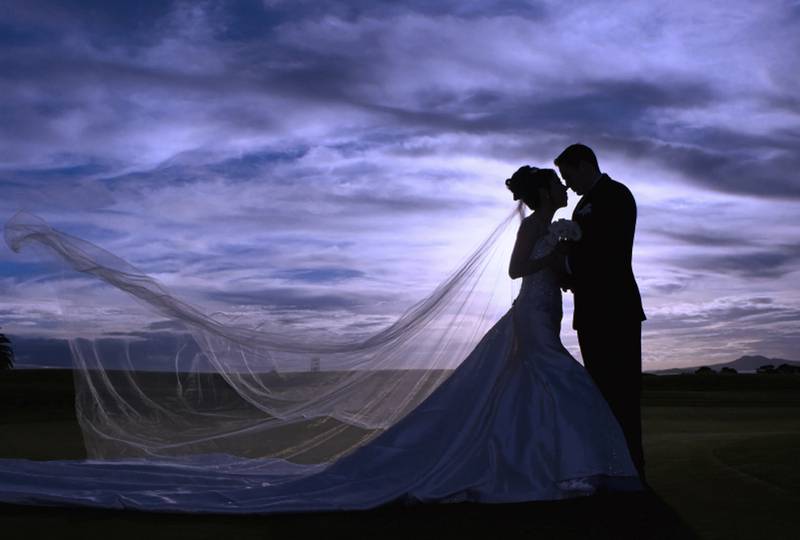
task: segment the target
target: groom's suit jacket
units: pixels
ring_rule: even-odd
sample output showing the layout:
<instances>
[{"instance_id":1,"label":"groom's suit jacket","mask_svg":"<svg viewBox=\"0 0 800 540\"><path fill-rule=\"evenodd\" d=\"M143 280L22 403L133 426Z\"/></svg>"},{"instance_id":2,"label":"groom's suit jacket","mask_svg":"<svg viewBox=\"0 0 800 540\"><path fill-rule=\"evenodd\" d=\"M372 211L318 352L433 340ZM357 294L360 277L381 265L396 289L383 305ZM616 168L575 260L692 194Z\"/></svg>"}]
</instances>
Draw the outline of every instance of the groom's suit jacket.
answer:
<instances>
[{"instance_id":1,"label":"groom's suit jacket","mask_svg":"<svg viewBox=\"0 0 800 540\"><path fill-rule=\"evenodd\" d=\"M641 321L646 320L638 287L633 274L631 263L637 211L634 197L626 186L603 174L589 192L585 194L573 212L573 219L581 228L582 236L569 251L567 263L572 275L571 285L574 297L573 328L577 330L600 324L607 325L619 321Z\"/></svg>"}]
</instances>

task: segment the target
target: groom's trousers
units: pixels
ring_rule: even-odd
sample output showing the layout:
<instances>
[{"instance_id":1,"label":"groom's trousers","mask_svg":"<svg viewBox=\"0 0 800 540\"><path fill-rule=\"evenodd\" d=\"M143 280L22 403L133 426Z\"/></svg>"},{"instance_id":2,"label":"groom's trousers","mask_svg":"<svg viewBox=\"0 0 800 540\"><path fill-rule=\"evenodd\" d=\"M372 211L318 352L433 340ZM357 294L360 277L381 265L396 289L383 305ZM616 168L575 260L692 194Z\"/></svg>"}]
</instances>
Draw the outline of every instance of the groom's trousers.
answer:
<instances>
[{"instance_id":1,"label":"groom's trousers","mask_svg":"<svg viewBox=\"0 0 800 540\"><path fill-rule=\"evenodd\" d=\"M623 431L634 464L644 480L644 458L642 442L641 409L642 373L641 350L641 321L621 322L617 321L612 323L598 323L588 328L577 330L578 338L584 365L609 404Z\"/></svg>"}]
</instances>

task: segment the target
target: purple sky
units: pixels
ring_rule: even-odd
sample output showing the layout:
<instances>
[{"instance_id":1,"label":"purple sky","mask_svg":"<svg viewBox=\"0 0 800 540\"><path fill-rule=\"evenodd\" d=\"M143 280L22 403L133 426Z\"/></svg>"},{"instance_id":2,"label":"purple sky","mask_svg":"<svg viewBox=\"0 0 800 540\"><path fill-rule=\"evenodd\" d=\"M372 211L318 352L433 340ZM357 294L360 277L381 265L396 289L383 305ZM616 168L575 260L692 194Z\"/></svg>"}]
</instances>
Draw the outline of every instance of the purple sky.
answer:
<instances>
[{"instance_id":1,"label":"purple sky","mask_svg":"<svg viewBox=\"0 0 800 540\"><path fill-rule=\"evenodd\" d=\"M0 14L0 188L0 214L4 221L21 208L41 216L58 228L98 244L158 278L171 289L210 311L234 308L235 315L267 314L294 326L311 315L378 329L432 289L514 206L502 182L521 164L547 166L566 145L580 140L596 149L602 170L631 187L640 210L633 263L647 312L643 343L646 370L727 361L749 353L800 360L800 239L800 2L616 2L516 2L243 1L235 2L20 2L8 2ZM0 325L18 344L20 363L57 362L49 339L135 325L155 331L169 328L110 289L85 279L71 279L54 299L52 268L32 252L15 253L0 245ZM578 354L567 295L563 339ZM570 205L556 217L569 217L578 197L571 193Z\"/></svg>"}]
</instances>

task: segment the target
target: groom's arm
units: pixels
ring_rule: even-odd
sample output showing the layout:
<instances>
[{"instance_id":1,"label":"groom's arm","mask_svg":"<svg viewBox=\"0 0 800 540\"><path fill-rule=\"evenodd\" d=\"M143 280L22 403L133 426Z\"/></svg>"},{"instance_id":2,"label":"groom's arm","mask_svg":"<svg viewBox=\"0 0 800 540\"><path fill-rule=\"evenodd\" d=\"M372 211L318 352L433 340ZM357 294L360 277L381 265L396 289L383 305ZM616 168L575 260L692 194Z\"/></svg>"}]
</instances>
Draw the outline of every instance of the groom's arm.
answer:
<instances>
[{"instance_id":1,"label":"groom's arm","mask_svg":"<svg viewBox=\"0 0 800 540\"><path fill-rule=\"evenodd\" d=\"M579 241L571 242L565 254L563 267L566 274L573 278L584 275L584 271L590 264L586 262L594 257L591 254L595 243L592 237L595 232L586 230L584 223L581 227L583 231L583 238Z\"/></svg>"},{"instance_id":2,"label":"groom's arm","mask_svg":"<svg viewBox=\"0 0 800 540\"><path fill-rule=\"evenodd\" d=\"M593 202L593 215L583 219L584 236L581 241L575 243L566 258L565 263L571 274L577 278L583 276L587 277L591 275L603 280L619 273L629 261L629 257L636 220L636 207L634 199L628 190L624 188L607 193L604 197L598 197Z\"/></svg>"},{"instance_id":3,"label":"groom's arm","mask_svg":"<svg viewBox=\"0 0 800 540\"><path fill-rule=\"evenodd\" d=\"M559 285L562 290L566 291L573 288L574 280L571 268L568 261L570 252L575 241L560 241L551 255L555 258L552 264L553 270L557 273L559 281Z\"/></svg>"},{"instance_id":4,"label":"groom's arm","mask_svg":"<svg viewBox=\"0 0 800 540\"><path fill-rule=\"evenodd\" d=\"M615 276L626 270L630 270L632 248L637 212L635 201L630 191L624 186L619 183L619 188L613 192L614 197L608 206L610 215L606 216L601 231L606 240L599 245L601 261L601 269L607 273L605 277Z\"/></svg>"}]
</instances>

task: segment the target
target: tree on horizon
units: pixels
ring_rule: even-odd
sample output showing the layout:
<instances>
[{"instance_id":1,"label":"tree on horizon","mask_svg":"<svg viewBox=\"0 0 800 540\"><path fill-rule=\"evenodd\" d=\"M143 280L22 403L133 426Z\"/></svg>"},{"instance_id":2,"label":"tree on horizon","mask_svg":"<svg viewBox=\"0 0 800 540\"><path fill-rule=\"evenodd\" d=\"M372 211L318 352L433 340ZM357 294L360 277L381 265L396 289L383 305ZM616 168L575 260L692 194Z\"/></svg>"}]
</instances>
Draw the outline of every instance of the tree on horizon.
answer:
<instances>
[{"instance_id":1,"label":"tree on horizon","mask_svg":"<svg viewBox=\"0 0 800 540\"><path fill-rule=\"evenodd\" d=\"M712 367L704 366L699 367L694 373L697 375L709 375L716 374L716 371L711 368Z\"/></svg>"},{"instance_id":2,"label":"tree on horizon","mask_svg":"<svg viewBox=\"0 0 800 540\"><path fill-rule=\"evenodd\" d=\"M14 355L10 340L4 334L0 333L0 370L7 370L13 368L14 360Z\"/></svg>"},{"instance_id":3,"label":"tree on horizon","mask_svg":"<svg viewBox=\"0 0 800 540\"><path fill-rule=\"evenodd\" d=\"M778 366L775 370L777 373L784 374L796 374L800 373L800 366L793 365L785 363Z\"/></svg>"}]
</instances>

